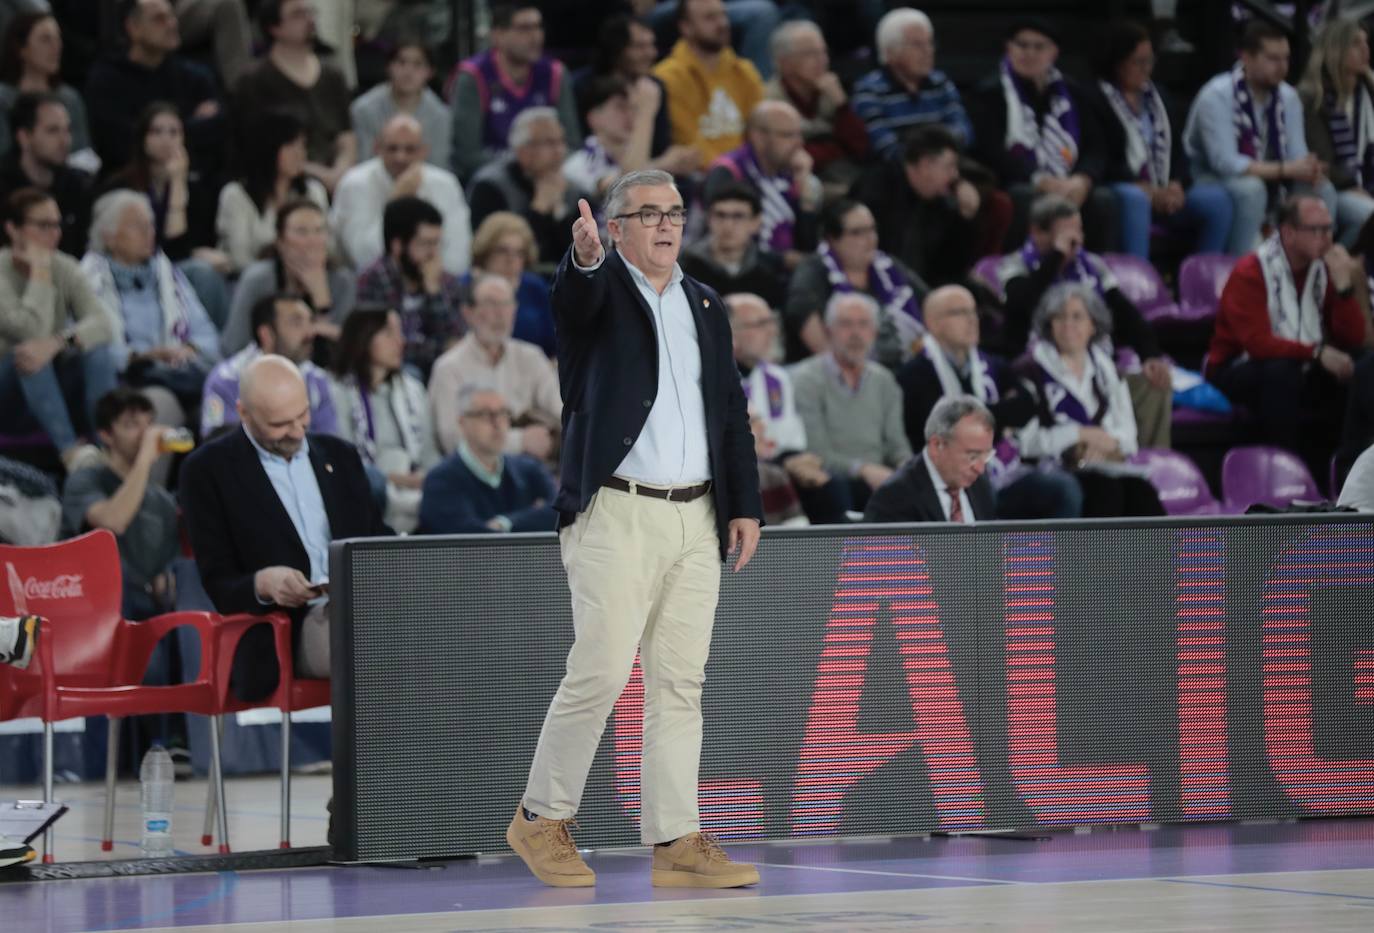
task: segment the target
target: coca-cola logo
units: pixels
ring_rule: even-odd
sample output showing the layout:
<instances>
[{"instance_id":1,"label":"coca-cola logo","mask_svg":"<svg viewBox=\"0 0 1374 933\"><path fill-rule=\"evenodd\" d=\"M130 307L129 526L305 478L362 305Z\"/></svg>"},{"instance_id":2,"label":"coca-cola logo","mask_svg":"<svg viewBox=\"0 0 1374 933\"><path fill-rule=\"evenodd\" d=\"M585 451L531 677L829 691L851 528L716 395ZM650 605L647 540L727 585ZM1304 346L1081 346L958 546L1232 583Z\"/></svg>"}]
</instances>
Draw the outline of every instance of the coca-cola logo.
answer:
<instances>
[{"instance_id":1,"label":"coca-cola logo","mask_svg":"<svg viewBox=\"0 0 1374 933\"><path fill-rule=\"evenodd\" d=\"M84 576L77 574L63 574L48 580L40 580L34 577L28 577L24 582L24 594L27 599L49 600L75 598L83 597L82 581Z\"/></svg>"},{"instance_id":2,"label":"coca-cola logo","mask_svg":"<svg viewBox=\"0 0 1374 933\"><path fill-rule=\"evenodd\" d=\"M16 611L22 613L27 611L27 601L32 600L44 601L80 598L84 597L83 586L84 575L80 574L60 574L49 579L42 579L32 576L21 578L14 565L7 562L7 574L10 593Z\"/></svg>"}]
</instances>

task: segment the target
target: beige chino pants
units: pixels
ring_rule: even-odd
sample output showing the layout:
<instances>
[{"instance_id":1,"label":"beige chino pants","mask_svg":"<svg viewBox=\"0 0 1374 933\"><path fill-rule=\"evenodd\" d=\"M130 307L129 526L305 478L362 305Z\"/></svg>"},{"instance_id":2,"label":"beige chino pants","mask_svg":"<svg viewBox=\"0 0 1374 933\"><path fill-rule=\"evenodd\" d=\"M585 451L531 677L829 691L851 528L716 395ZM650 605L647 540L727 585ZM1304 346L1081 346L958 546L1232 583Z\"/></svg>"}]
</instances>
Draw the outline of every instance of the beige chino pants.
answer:
<instances>
[{"instance_id":1,"label":"beige chino pants","mask_svg":"<svg viewBox=\"0 0 1374 933\"><path fill-rule=\"evenodd\" d=\"M720 583L721 561L711 495L682 504L602 487L574 523L560 532L560 550L571 590L575 640L567 660L566 673L549 708L535 752L523 805L547 819L566 819L576 814L592 760L611 710L629 679L637 648L640 654L645 690L641 776L641 840L646 844L669 841L699 829L697 786L702 734L701 693Z\"/></svg>"}]
</instances>

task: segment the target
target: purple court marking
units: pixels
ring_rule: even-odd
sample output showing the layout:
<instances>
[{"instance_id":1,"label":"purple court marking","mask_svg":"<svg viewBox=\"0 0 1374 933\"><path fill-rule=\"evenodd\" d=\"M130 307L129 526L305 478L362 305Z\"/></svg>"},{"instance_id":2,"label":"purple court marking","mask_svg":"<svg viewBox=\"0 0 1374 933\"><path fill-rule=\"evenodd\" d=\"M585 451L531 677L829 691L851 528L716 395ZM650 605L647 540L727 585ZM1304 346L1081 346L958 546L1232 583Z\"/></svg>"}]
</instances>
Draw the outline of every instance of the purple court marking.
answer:
<instances>
[{"instance_id":1,"label":"purple court marking","mask_svg":"<svg viewBox=\"0 0 1374 933\"><path fill-rule=\"evenodd\" d=\"M756 888L726 891L657 890L649 885L647 858L636 850L602 851L588 857L600 883L594 889L551 889L538 884L512 856L449 861L442 870L412 871L375 866L315 868L240 873L162 876L0 885L0 911L6 929L70 933L155 926L232 925L241 923L549 907L675 902L700 899L753 901L770 896L968 888L996 885L1153 879L1228 887L1216 878L1231 875L1374 868L1374 820L1321 821L1279 825L1217 825L1065 835L1032 842L985 837L865 839L851 841L730 845L733 858L761 862L762 881ZM1374 898L1236 884L1281 894L1347 897L1354 907Z\"/></svg>"}]
</instances>

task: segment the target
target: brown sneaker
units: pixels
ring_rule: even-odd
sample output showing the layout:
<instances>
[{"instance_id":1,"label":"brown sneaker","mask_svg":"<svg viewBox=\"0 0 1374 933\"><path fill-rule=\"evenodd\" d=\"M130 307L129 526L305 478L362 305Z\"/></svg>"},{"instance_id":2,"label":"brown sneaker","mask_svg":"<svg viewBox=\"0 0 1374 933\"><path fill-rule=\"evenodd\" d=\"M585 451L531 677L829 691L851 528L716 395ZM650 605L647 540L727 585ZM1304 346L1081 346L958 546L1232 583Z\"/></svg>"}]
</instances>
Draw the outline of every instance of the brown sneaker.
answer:
<instances>
[{"instance_id":1,"label":"brown sneaker","mask_svg":"<svg viewBox=\"0 0 1374 933\"><path fill-rule=\"evenodd\" d=\"M669 846L654 846L651 881L654 887L728 888L757 884L760 879L757 869L752 865L732 862L713 836L695 832L680 838Z\"/></svg>"},{"instance_id":2,"label":"brown sneaker","mask_svg":"<svg viewBox=\"0 0 1374 933\"><path fill-rule=\"evenodd\" d=\"M532 821L526 819L521 811L519 805L506 832L507 842L535 876L545 884L557 887L576 887L595 885L595 874L581 858L569 832L569 825L576 825L572 819L556 820L539 817Z\"/></svg>"}]
</instances>

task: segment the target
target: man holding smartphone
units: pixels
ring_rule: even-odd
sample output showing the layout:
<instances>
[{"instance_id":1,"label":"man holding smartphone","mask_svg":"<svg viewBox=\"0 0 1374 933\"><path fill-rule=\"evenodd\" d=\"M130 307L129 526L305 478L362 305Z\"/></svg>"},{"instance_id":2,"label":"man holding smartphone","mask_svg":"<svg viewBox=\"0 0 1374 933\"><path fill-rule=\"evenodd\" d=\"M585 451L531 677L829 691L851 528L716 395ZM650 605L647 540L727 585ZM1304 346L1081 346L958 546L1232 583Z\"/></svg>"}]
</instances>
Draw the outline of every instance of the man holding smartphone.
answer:
<instances>
[{"instance_id":1,"label":"man holding smartphone","mask_svg":"<svg viewBox=\"0 0 1374 933\"><path fill-rule=\"evenodd\" d=\"M242 373L237 406L242 425L198 449L184 464L180 484L181 501L202 581L217 610L223 613L286 611L292 617L296 674L311 677L329 677L328 584L328 550L333 539L389 535L369 488L359 455L352 445L327 435L309 433L310 404L305 382L295 364L281 356L263 355L248 365ZM231 685L240 698L251 702L269 696L276 687L278 671L270 626L252 627L241 640L234 656Z\"/></svg>"}]
</instances>

